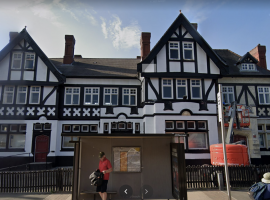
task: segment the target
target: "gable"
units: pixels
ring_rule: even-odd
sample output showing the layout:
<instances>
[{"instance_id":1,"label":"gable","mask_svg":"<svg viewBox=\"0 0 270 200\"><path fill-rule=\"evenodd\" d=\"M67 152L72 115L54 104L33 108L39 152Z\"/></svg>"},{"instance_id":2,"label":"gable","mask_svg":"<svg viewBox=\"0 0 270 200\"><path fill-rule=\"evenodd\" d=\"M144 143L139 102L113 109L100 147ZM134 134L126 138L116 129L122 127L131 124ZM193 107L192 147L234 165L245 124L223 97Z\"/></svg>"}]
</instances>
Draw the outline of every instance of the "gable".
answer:
<instances>
[{"instance_id":1,"label":"gable","mask_svg":"<svg viewBox=\"0 0 270 200\"><path fill-rule=\"evenodd\" d=\"M170 27L153 48L145 59L137 65L138 72L144 73L149 72L149 69L156 69L156 72L162 72L203 73L212 73L217 74L217 72L222 73L220 72L226 73L228 72L227 65L224 61L219 58L219 57L197 31L193 26L185 17L181 12L180 14ZM179 42L179 53L180 57L178 62L174 60L170 60L169 44L168 43L172 42ZM183 43L190 43L193 45L194 59L193 57L194 62L191 60L183 60ZM147 68L151 63L156 66Z\"/></svg>"},{"instance_id":2,"label":"gable","mask_svg":"<svg viewBox=\"0 0 270 200\"><path fill-rule=\"evenodd\" d=\"M65 77L51 62L38 46L24 28L8 45L6 45L0 53L0 68L1 72L3 72L0 76L0 81L37 81L48 82L61 83L65 82ZM51 78L49 77L52 73Z\"/></svg>"}]
</instances>

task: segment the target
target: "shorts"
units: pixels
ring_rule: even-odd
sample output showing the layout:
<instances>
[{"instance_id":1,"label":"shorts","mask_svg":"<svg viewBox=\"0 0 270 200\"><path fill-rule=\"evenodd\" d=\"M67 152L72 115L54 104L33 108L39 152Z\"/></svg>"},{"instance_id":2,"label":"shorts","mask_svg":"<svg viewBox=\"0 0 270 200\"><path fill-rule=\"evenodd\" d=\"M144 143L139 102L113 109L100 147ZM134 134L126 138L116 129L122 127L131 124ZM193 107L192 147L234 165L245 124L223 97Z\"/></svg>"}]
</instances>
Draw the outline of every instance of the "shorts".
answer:
<instances>
[{"instance_id":1,"label":"shorts","mask_svg":"<svg viewBox=\"0 0 270 200\"><path fill-rule=\"evenodd\" d=\"M100 192L103 193L107 191L107 188L108 180L104 180L103 179L102 184L101 186L97 186L96 191L96 192Z\"/></svg>"}]
</instances>

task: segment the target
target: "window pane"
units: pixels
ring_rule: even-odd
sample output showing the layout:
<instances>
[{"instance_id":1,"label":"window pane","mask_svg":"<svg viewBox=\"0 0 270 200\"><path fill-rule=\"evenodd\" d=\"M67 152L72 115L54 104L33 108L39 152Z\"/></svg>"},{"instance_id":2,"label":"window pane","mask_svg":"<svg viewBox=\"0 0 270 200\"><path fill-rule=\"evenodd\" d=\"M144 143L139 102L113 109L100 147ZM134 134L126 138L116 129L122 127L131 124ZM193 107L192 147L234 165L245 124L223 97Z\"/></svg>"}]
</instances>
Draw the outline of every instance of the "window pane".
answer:
<instances>
[{"instance_id":1,"label":"window pane","mask_svg":"<svg viewBox=\"0 0 270 200\"><path fill-rule=\"evenodd\" d=\"M73 104L77 105L78 103L79 105L79 95L78 94L74 94L73 97Z\"/></svg>"},{"instance_id":2,"label":"window pane","mask_svg":"<svg viewBox=\"0 0 270 200\"><path fill-rule=\"evenodd\" d=\"M63 136L63 142L62 147L71 148L75 147L74 146L74 143L69 143L69 142L71 139L71 137Z\"/></svg>"},{"instance_id":3,"label":"window pane","mask_svg":"<svg viewBox=\"0 0 270 200\"><path fill-rule=\"evenodd\" d=\"M192 59L192 50L184 50L184 59Z\"/></svg>"},{"instance_id":4,"label":"window pane","mask_svg":"<svg viewBox=\"0 0 270 200\"><path fill-rule=\"evenodd\" d=\"M117 95L112 95L112 105L117 105Z\"/></svg>"},{"instance_id":5,"label":"window pane","mask_svg":"<svg viewBox=\"0 0 270 200\"><path fill-rule=\"evenodd\" d=\"M93 104L98 104L98 95L93 95Z\"/></svg>"},{"instance_id":6,"label":"window pane","mask_svg":"<svg viewBox=\"0 0 270 200\"><path fill-rule=\"evenodd\" d=\"M105 95L105 105L106 103L109 104L110 102L110 95Z\"/></svg>"},{"instance_id":7,"label":"window pane","mask_svg":"<svg viewBox=\"0 0 270 200\"><path fill-rule=\"evenodd\" d=\"M39 93L33 93L31 94L31 98L30 102L33 103L39 103Z\"/></svg>"},{"instance_id":8,"label":"window pane","mask_svg":"<svg viewBox=\"0 0 270 200\"><path fill-rule=\"evenodd\" d=\"M19 93L18 96L18 103L25 103L26 93Z\"/></svg>"},{"instance_id":9,"label":"window pane","mask_svg":"<svg viewBox=\"0 0 270 200\"><path fill-rule=\"evenodd\" d=\"M9 148L24 148L25 146L25 135L23 134L10 134L9 142L10 144L9 143Z\"/></svg>"},{"instance_id":10,"label":"window pane","mask_svg":"<svg viewBox=\"0 0 270 200\"><path fill-rule=\"evenodd\" d=\"M194 129L195 127L195 123L193 122L187 122L187 128L190 129Z\"/></svg>"},{"instance_id":11,"label":"window pane","mask_svg":"<svg viewBox=\"0 0 270 200\"><path fill-rule=\"evenodd\" d=\"M129 105L129 96L128 95L124 95L124 105Z\"/></svg>"},{"instance_id":12,"label":"window pane","mask_svg":"<svg viewBox=\"0 0 270 200\"><path fill-rule=\"evenodd\" d=\"M192 97L195 98L201 98L200 95L200 88L198 87L192 87Z\"/></svg>"},{"instance_id":13,"label":"window pane","mask_svg":"<svg viewBox=\"0 0 270 200\"><path fill-rule=\"evenodd\" d=\"M85 104L91 104L91 95L85 95Z\"/></svg>"},{"instance_id":14,"label":"window pane","mask_svg":"<svg viewBox=\"0 0 270 200\"><path fill-rule=\"evenodd\" d=\"M12 103L13 101L13 94L12 93L8 93L7 96L6 103Z\"/></svg>"},{"instance_id":15,"label":"window pane","mask_svg":"<svg viewBox=\"0 0 270 200\"><path fill-rule=\"evenodd\" d=\"M189 133L188 141L188 145L189 149L204 148L204 149L207 148L206 135L205 133Z\"/></svg>"},{"instance_id":16,"label":"window pane","mask_svg":"<svg viewBox=\"0 0 270 200\"><path fill-rule=\"evenodd\" d=\"M186 88L184 87L178 87L178 98L184 98L182 97L186 95Z\"/></svg>"},{"instance_id":17,"label":"window pane","mask_svg":"<svg viewBox=\"0 0 270 200\"><path fill-rule=\"evenodd\" d=\"M69 94L70 95L66 95L66 100L65 104L71 104L71 95Z\"/></svg>"},{"instance_id":18,"label":"window pane","mask_svg":"<svg viewBox=\"0 0 270 200\"><path fill-rule=\"evenodd\" d=\"M264 134L259 134L259 138L260 146L261 148L265 147L264 138Z\"/></svg>"},{"instance_id":19,"label":"window pane","mask_svg":"<svg viewBox=\"0 0 270 200\"><path fill-rule=\"evenodd\" d=\"M232 103L234 101L233 94L229 94L229 103Z\"/></svg>"},{"instance_id":20,"label":"window pane","mask_svg":"<svg viewBox=\"0 0 270 200\"><path fill-rule=\"evenodd\" d=\"M170 58L173 59L178 59L178 50L176 49L170 49Z\"/></svg>"},{"instance_id":21,"label":"window pane","mask_svg":"<svg viewBox=\"0 0 270 200\"><path fill-rule=\"evenodd\" d=\"M171 87L169 87L163 86L163 97L166 98L171 98L172 96Z\"/></svg>"},{"instance_id":22,"label":"window pane","mask_svg":"<svg viewBox=\"0 0 270 200\"><path fill-rule=\"evenodd\" d=\"M259 99L261 104L265 103L264 102L264 95L263 94L259 94Z\"/></svg>"},{"instance_id":23,"label":"window pane","mask_svg":"<svg viewBox=\"0 0 270 200\"><path fill-rule=\"evenodd\" d=\"M270 130L270 125L266 125L266 130Z\"/></svg>"},{"instance_id":24,"label":"window pane","mask_svg":"<svg viewBox=\"0 0 270 200\"><path fill-rule=\"evenodd\" d=\"M136 97L137 96L132 95L131 98L131 104L129 105L135 105L136 103L136 99L135 101Z\"/></svg>"},{"instance_id":25,"label":"window pane","mask_svg":"<svg viewBox=\"0 0 270 200\"><path fill-rule=\"evenodd\" d=\"M7 135L5 134L0 134L0 148L6 148L6 141Z\"/></svg>"},{"instance_id":26,"label":"window pane","mask_svg":"<svg viewBox=\"0 0 270 200\"><path fill-rule=\"evenodd\" d=\"M70 132L71 130L71 125L64 125L64 129L63 127L64 131L65 132Z\"/></svg>"},{"instance_id":27,"label":"window pane","mask_svg":"<svg viewBox=\"0 0 270 200\"><path fill-rule=\"evenodd\" d=\"M263 130L263 126L262 125L258 125L258 130Z\"/></svg>"},{"instance_id":28,"label":"window pane","mask_svg":"<svg viewBox=\"0 0 270 200\"><path fill-rule=\"evenodd\" d=\"M173 122L166 122L166 129L172 129L173 127Z\"/></svg>"},{"instance_id":29,"label":"window pane","mask_svg":"<svg viewBox=\"0 0 270 200\"><path fill-rule=\"evenodd\" d=\"M206 129L206 123L204 122L198 122L198 128L201 129Z\"/></svg>"},{"instance_id":30,"label":"window pane","mask_svg":"<svg viewBox=\"0 0 270 200\"><path fill-rule=\"evenodd\" d=\"M183 129L184 127L184 123L182 122L178 122L176 123L177 129Z\"/></svg>"},{"instance_id":31,"label":"window pane","mask_svg":"<svg viewBox=\"0 0 270 200\"><path fill-rule=\"evenodd\" d=\"M34 61L32 60L26 60L25 67L27 69L33 69Z\"/></svg>"},{"instance_id":32,"label":"window pane","mask_svg":"<svg viewBox=\"0 0 270 200\"><path fill-rule=\"evenodd\" d=\"M269 96L269 94L265 94L265 103L270 103Z\"/></svg>"},{"instance_id":33,"label":"window pane","mask_svg":"<svg viewBox=\"0 0 270 200\"><path fill-rule=\"evenodd\" d=\"M20 69L21 60L13 60L13 67L11 68L16 69Z\"/></svg>"},{"instance_id":34,"label":"window pane","mask_svg":"<svg viewBox=\"0 0 270 200\"><path fill-rule=\"evenodd\" d=\"M270 134L267 134L267 138L268 148L270 147Z\"/></svg>"}]
</instances>

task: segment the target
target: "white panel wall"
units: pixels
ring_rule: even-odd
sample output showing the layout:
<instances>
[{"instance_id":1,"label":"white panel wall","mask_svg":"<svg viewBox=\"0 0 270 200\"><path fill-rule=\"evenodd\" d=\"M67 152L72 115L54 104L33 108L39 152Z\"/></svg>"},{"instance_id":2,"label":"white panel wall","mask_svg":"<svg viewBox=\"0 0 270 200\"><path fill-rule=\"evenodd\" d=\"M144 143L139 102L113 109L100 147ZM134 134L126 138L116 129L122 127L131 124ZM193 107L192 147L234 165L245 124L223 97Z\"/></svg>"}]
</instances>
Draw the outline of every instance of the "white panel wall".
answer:
<instances>
[{"instance_id":1,"label":"white panel wall","mask_svg":"<svg viewBox=\"0 0 270 200\"><path fill-rule=\"evenodd\" d=\"M213 74L220 74L220 70L219 69L211 59L210 60L210 73Z\"/></svg>"},{"instance_id":2,"label":"white panel wall","mask_svg":"<svg viewBox=\"0 0 270 200\"><path fill-rule=\"evenodd\" d=\"M196 43L197 47L197 51L198 67L198 72L201 73L207 73L207 56L203 49L202 49L198 43Z\"/></svg>"},{"instance_id":3,"label":"white panel wall","mask_svg":"<svg viewBox=\"0 0 270 200\"><path fill-rule=\"evenodd\" d=\"M195 73L195 63L193 62L183 62L184 68L184 72L191 72Z\"/></svg>"},{"instance_id":4,"label":"white panel wall","mask_svg":"<svg viewBox=\"0 0 270 200\"><path fill-rule=\"evenodd\" d=\"M46 81L47 73L47 67L43 61L38 57L37 69L36 74L36 80L39 81Z\"/></svg>"},{"instance_id":5,"label":"white panel wall","mask_svg":"<svg viewBox=\"0 0 270 200\"><path fill-rule=\"evenodd\" d=\"M21 75L21 71L11 71L10 81L11 80L20 80Z\"/></svg>"},{"instance_id":6,"label":"white panel wall","mask_svg":"<svg viewBox=\"0 0 270 200\"><path fill-rule=\"evenodd\" d=\"M153 100L157 99L157 98L154 92L148 83L148 99L153 99Z\"/></svg>"},{"instance_id":7,"label":"white panel wall","mask_svg":"<svg viewBox=\"0 0 270 200\"><path fill-rule=\"evenodd\" d=\"M50 74L49 81L52 82L58 82L58 80L52 72L50 70Z\"/></svg>"},{"instance_id":8,"label":"white panel wall","mask_svg":"<svg viewBox=\"0 0 270 200\"><path fill-rule=\"evenodd\" d=\"M56 89L47 100L45 103L45 105L56 105L56 96L57 94Z\"/></svg>"},{"instance_id":9,"label":"white panel wall","mask_svg":"<svg viewBox=\"0 0 270 200\"><path fill-rule=\"evenodd\" d=\"M182 36L186 31L186 30L182 25Z\"/></svg>"},{"instance_id":10,"label":"white panel wall","mask_svg":"<svg viewBox=\"0 0 270 200\"><path fill-rule=\"evenodd\" d=\"M34 71L24 71L23 80L28 80L33 81L34 79Z\"/></svg>"},{"instance_id":11,"label":"white panel wall","mask_svg":"<svg viewBox=\"0 0 270 200\"><path fill-rule=\"evenodd\" d=\"M164 72L168 71L166 69L166 46L164 45L163 47L157 55L157 72Z\"/></svg>"},{"instance_id":12,"label":"white panel wall","mask_svg":"<svg viewBox=\"0 0 270 200\"><path fill-rule=\"evenodd\" d=\"M41 100L44 100L49 93L53 90L53 86L44 86L43 93L43 99Z\"/></svg>"},{"instance_id":13,"label":"white panel wall","mask_svg":"<svg viewBox=\"0 0 270 200\"><path fill-rule=\"evenodd\" d=\"M149 64L142 64L142 72L155 72L155 67L153 59L152 62Z\"/></svg>"},{"instance_id":14,"label":"white panel wall","mask_svg":"<svg viewBox=\"0 0 270 200\"><path fill-rule=\"evenodd\" d=\"M214 85L211 90L208 97L208 100L216 100L215 87L215 85ZM212 81L212 79L205 79L205 92L207 92L208 88L209 88Z\"/></svg>"},{"instance_id":15,"label":"white panel wall","mask_svg":"<svg viewBox=\"0 0 270 200\"><path fill-rule=\"evenodd\" d=\"M1 70L0 76L0 80L6 80L8 79L8 75L9 63L10 54L8 54L2 59L4 60L0 61L0 72Z\"/></svg>"},{"instance_id":16,"label":"white panel wall","mask_svg":"<svg viewBox=\"0 0 270 200\"><path fill-rule=\"evenodd\" d=\"M151 81L154 87L159 94L159 79L157 78L151 78Z\"/></svg>"},{"instance_id":17,"label":"white panel wall","mask_svg":"<svg viewBox=\"0 0 270 200\"><path fill-rule=\"evenodd\" d=\"M181 72L180 62L169 62L170 73L171 72Z\"/></svg>"},{"instance_id":18,"label":"white panel wall","mask_svg":"<svg viewBox=\"0 0 270 200\"><path fill-rule=\"evenodd\" d=\"M184 38L194 38L188 33L187 33Z\"/></svg>"}]
</instances>

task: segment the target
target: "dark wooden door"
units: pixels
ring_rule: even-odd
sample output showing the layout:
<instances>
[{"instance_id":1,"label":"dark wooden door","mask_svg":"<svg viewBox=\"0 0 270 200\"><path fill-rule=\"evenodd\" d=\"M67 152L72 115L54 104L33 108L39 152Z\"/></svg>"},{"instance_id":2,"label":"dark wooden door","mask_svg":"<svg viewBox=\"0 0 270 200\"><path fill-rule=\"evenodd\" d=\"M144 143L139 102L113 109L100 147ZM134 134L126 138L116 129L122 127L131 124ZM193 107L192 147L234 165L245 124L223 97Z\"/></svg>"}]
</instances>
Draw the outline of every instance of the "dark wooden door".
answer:
<instances>
[{"instance_id":1,"label":"dark wooden door","mask_svg":"<svg viewBox=\"0 0 270 200\"><path fill-rule=\"evenodd\" d=\"M49 153L49 136L44 135L40 135L35 138L35 162L46 162L46 158L48 153Z\"/></svg>"}]
</instances>

